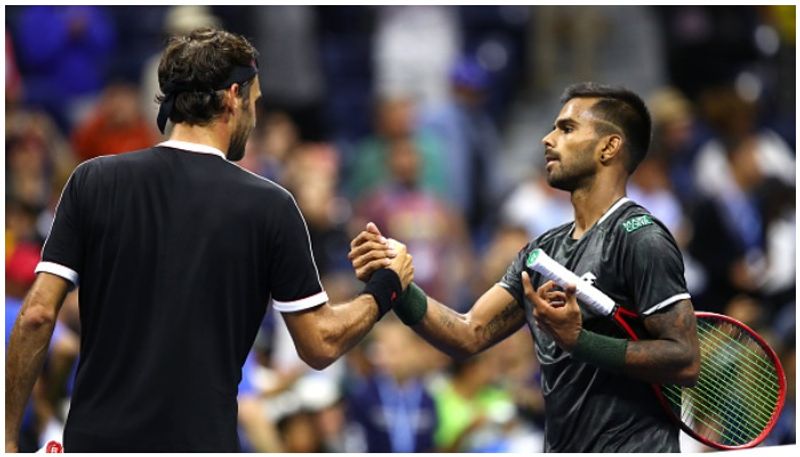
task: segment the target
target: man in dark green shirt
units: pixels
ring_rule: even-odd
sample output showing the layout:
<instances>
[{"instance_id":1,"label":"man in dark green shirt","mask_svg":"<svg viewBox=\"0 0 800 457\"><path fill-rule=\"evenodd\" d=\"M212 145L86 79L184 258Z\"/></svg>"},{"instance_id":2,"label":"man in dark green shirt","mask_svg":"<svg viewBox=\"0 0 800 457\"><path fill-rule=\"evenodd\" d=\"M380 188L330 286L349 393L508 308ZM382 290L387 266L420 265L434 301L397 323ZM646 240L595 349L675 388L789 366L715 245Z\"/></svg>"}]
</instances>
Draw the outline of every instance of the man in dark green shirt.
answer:
<instances>
[{"instance_id":1,"label":"man in dark green shirt","mask_svg":"<svg viewBox=\"0 0 800 457\"><path fill-rule=\"evenodd\" d=\"M500 282L486 292L466 314L460 314L428 297L414 285L401 299L394 311L421 336L441 350L456 357L466 357L490 347L527 324L531 329L541 367L546 413L545 452L678 452L678 428L661 409L649 383L694 385L699 372L699 354L693 309L685 284L681 254L667 228L642 207L625 197L626 182L648 150L651 126L649 113L641 98L628 90L591 83L570 86L564 93L563 106L550 133L543 138L547 180L551 186L570 192L576 220L551 230L522 248ZM593 315L577 303L574 285L561 292L526 264L530 252L538 248L611 297L618 305L636 314L649 337L632 342L606 318ZM382 247L380 231L372 223L352 241L350 257L358 277L364 281L391 253Z\"/></svg>"}]
</instances>

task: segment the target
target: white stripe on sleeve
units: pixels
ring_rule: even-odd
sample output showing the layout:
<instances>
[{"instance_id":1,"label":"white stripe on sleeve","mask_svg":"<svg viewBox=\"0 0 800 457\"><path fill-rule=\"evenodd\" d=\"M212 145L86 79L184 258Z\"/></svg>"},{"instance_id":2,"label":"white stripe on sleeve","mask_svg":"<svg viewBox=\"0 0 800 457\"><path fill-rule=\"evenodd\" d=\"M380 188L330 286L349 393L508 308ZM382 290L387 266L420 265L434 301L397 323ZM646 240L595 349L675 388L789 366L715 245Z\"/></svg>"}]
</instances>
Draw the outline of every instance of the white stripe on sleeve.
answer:
<instances>
[{"instance_id":1,"label":"white stripe on sleeve","mask_svg":"<svg viewBox=\"0 0 800 457\"><path fill-rule=\"evenodd\" d=\"M323 291L308 297L289 302L283 302L272 299L272 305L275 310L281 312L295 312L300 311L318 306L328 301L328 294L323 290Z\"/></svg>"},{"instance_id":2,"label":"white stripe on sleeve","mask_svg":"<svg viewBox=\"0 0 800 457\"><path fill-rule=\"evenodd\" d=\"M681 293L668 298L650 308L642 313L642 315L650 315L656 311L674 303L680 300L689 299L691 298L690 294L686 293Z\"/></svg>"},{"instance_id":3,"label":"white stripe on sleeve","mask_svg":"<svg viewBox=\"0 0 800 457\"><path fill-rule=\"evenodd\" d=\"M35 269L35 273L45 272L50 273L63 278L71 282L76 286L78 285L79 277L78 273L67 267L56 263L43 261L38 263Z\"/></svg>"}]
</instances>

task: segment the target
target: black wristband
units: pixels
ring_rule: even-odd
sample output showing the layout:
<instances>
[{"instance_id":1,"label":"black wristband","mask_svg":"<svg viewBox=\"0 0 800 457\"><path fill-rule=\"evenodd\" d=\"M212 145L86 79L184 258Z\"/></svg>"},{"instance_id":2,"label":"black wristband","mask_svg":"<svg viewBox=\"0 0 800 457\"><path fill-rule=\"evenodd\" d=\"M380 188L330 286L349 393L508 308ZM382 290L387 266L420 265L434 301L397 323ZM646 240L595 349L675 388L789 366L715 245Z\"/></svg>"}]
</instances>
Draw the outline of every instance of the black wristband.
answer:
<instances>
[{"instance_id":1,"label":"black wristband","mask_svg":"<svg viewBox=\"0 0 800 457\"><path fill-rule=\"evenodd\" d=\"M362 294L369 294L373 296L378 306L379 315L378 320L382 318L392 307L397 298L402 294L402 284L398 275L393 270L384 268L378 270L373 273L370 279L366 284Z\"/></svg>"}]
</instances>

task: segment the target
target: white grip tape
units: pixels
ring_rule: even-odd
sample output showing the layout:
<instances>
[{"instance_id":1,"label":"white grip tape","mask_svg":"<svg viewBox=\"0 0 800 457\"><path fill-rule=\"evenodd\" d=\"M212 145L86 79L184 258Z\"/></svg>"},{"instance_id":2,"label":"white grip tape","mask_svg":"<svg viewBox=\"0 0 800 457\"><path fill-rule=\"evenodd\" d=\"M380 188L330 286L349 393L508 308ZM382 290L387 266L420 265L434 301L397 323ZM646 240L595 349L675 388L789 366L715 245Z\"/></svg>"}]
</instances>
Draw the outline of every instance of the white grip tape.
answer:
<instances>
[{"instance_id":1,"label":"white grip tape","mask_svg":"<svg viewBox=\"0 0 800 457\"><path fill-rule=\"evenodd\" d=\"M526 265L541 274L548 279L553 281L562 288L566 288L568 284L573 284L577 286L576 295L590 310L597 314L604 316L610 315L615 309L615 302L609 297L601 291L579 277L574 273L555 261L540 249L534 249L527 258Z\"/></svg>"}]
</instances>

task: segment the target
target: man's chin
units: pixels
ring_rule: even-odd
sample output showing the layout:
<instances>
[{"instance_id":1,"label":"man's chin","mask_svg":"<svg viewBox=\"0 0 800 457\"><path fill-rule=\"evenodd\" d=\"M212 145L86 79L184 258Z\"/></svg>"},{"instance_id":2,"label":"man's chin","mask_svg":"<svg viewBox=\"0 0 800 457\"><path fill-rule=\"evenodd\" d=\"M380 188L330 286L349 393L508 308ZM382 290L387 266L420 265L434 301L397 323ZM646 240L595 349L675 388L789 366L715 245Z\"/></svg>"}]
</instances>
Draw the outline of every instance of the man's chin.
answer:
<instances>
[{"instance_id":1,"label":"man's chin","mask_svg":"<svg viewBox=\"0 0 800 457\"><path fill-rule=\"evenodd\" d=\"M570 183L565 180L559 179L560 178L551 174L548 174L547 179L548 185L553 188L560 190L566 191L570 191L571 189Z\"/></svg>"}]
</instances>

